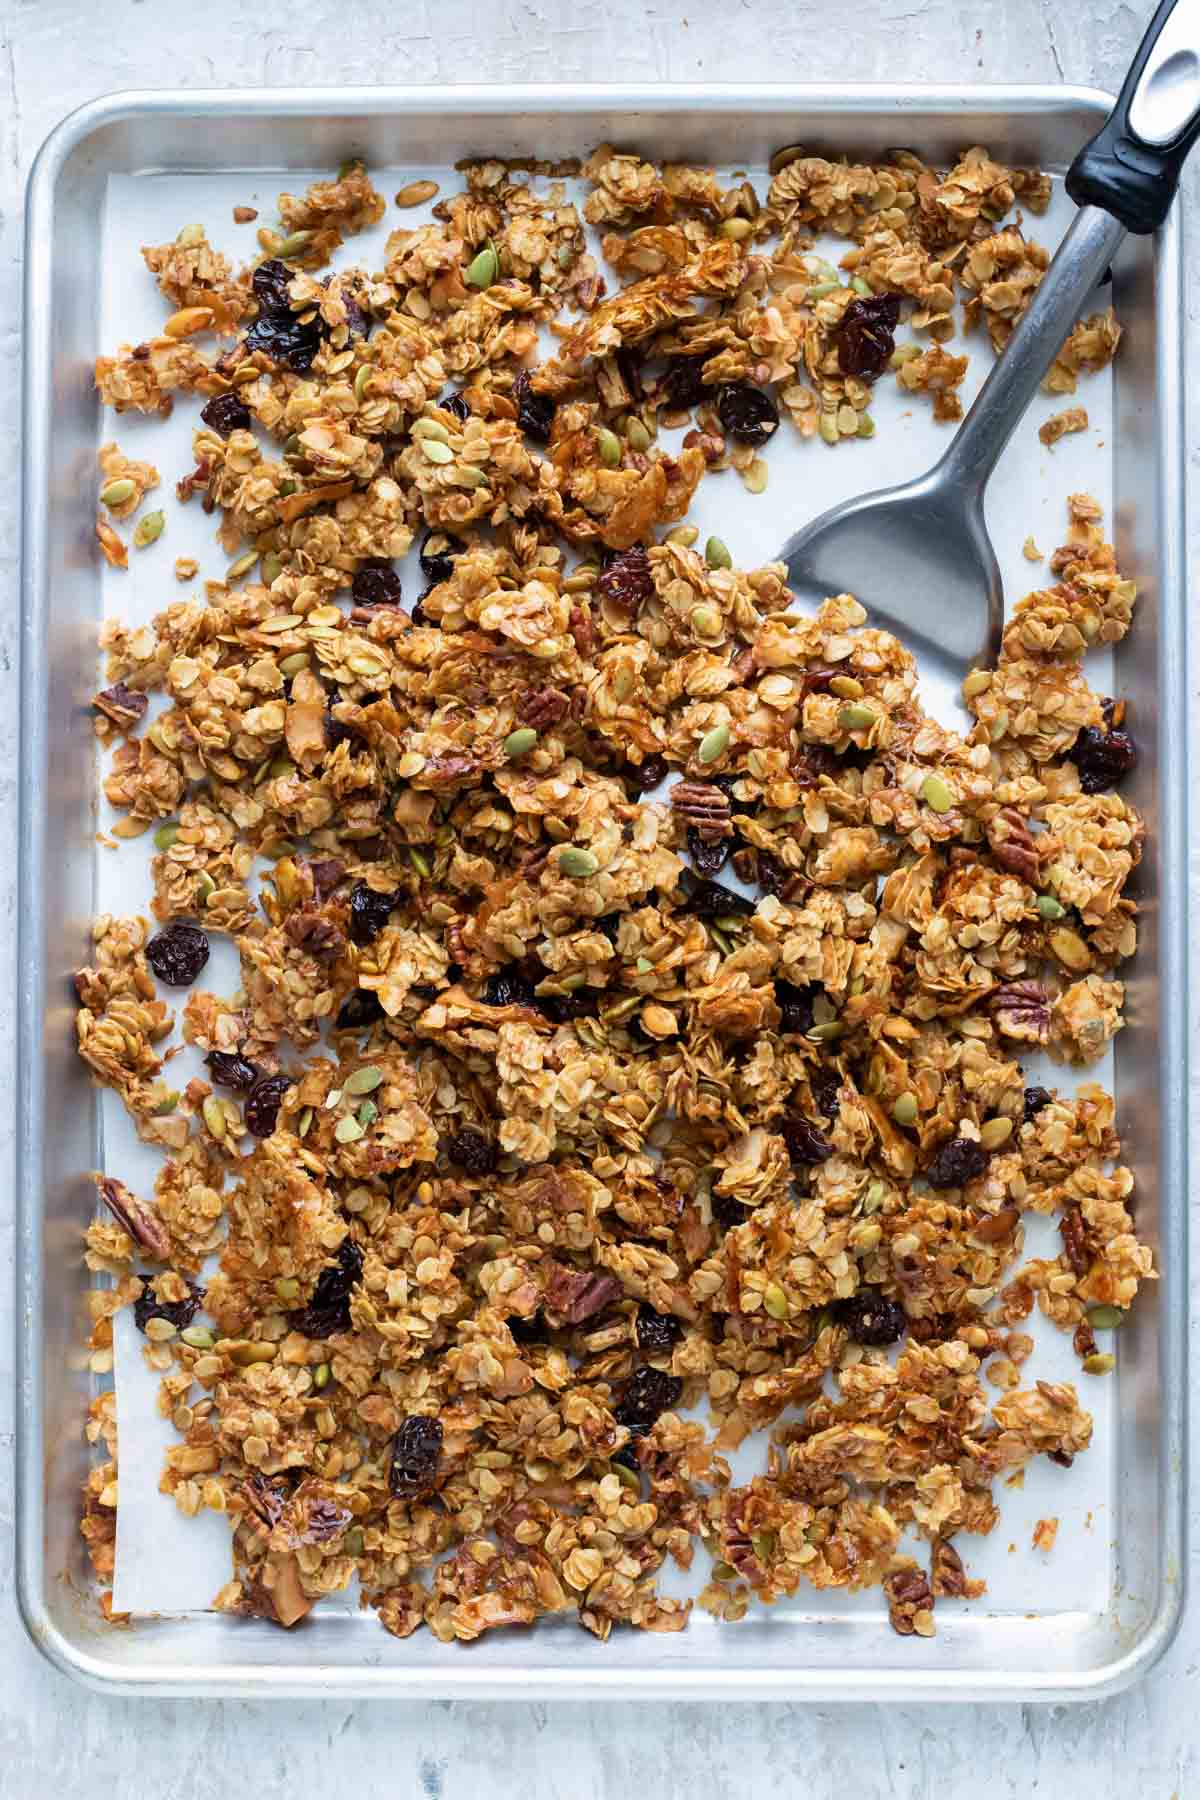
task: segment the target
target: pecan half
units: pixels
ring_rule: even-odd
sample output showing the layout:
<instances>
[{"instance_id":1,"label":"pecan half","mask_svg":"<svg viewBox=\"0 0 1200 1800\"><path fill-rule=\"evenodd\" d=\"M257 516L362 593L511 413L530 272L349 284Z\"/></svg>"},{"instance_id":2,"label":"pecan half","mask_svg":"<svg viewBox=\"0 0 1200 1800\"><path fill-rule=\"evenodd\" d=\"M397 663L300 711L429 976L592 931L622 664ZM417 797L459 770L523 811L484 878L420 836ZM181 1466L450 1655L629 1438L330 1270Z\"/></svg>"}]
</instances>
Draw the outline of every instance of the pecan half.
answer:
<instances>
[{"instance_id":1,"label":"pecan half","mask_svg":"<svg viewBox=\"0 0 1200 1800\"><path fill-rule=\"evenodd\" d=\"M712 783L684 781L676 784L670 796L673 811L698 828L706 838L717 838L731 835L730 801L723 791Z\"/></svg>"},{"instance_id":2,"label":"pecan half","mask_svg":"<svg viewBox=\"0 0 1200 1800\"><path fill-rule=\"evenodd\" d=\"M1075 1274L1079 1276L1085 1275L1090 1266L1090 1257L1087 1244L1086 1226L1080 1206L1073 1203L1065 1209L1059 1221L1059 1229L1063 1240L1064 1252Z\"/></svg>"},{"instance_id":3,"label":"pecan half","mask_svg":"<svg viewBox=\"0 0 1200 1800\"><path fill-rule=\"evenodd\" d=\"M170 1241L165 1227L159 1218L130 1192L124 1183L114 1178L98 1176L96 1180L100 1197L118 1224L127 1232L149 1257L159 1260L166 1260L170 1250Z\"/></svg>"},{"instance_id":4,"label":"pecan half","mask_svg":"<svg viewBox=\"0 0 1200 1800\"><path fill-rule=\"evenodd\" d=\"M1040 861L1037 844L1025 818L1013 807L1003 807L987 825L988 842L998 863L1032 886L1036 886L1039 878Z\"/></svg>"},{"instance_id":5,"label":"pecan half","mask_svg":"<svg viewBox=\"0 0 1200 1800\"><path fill-rule=\"evenodd\" d=\"M932 1547L931 1562L932 1592L936 1597L964 1597L968 1585L961 1559L951 1543L942 1539L936 1539Z\"/></svg>"},{"instance_id":6,"label":"pecan half","mask_svg":"<svg viewBox=\"0 0 1200 1800\"><path fill-rule=\"evenodd\" d=\"M97 693L93 700L93 706L124 731L131 729L145 714L149 705L148 694L129 689L123 682L118 682L112 686Z\"/></svg>"},{"instance_id":7,"label":"pecan half","mask_svg":"<svg viewBox=\"0 0 1200 1800\"><path fill-rule=\"evenodd\" d=\"M559 722L570 710L570 698L559 690L551 687L529 689L518 704L518 715L522 724L533 728L541 732Z\"/></svg>"},{"instance_id":8,"label":"pecan half","mask_svg":"<svg viewBox=\"0 0 1200 1800\"><path fill-rule=\"evenodd\" d=\"M900 1635L932 1636L934 1631L933 1617L934 1595L924 1571L916 1567L899 1571L885 1578L883 1585L887 1597L891 1627Z\"/></svg>"},{"instance_id":9,"label":"pecan half","mask_svg":"<svg viewBox=\"0 0 1200 1800\"><path fill-rule=\"evenodd\" d=\"M990 1007L994 1023L1003 1035L1012 1039L1033 1044L1046 1044L1050 1034L1051 1008L1049 998L1041 983L1030 980L1005 985L995 990L990 999Z\"/></svg>"}]
</instances>

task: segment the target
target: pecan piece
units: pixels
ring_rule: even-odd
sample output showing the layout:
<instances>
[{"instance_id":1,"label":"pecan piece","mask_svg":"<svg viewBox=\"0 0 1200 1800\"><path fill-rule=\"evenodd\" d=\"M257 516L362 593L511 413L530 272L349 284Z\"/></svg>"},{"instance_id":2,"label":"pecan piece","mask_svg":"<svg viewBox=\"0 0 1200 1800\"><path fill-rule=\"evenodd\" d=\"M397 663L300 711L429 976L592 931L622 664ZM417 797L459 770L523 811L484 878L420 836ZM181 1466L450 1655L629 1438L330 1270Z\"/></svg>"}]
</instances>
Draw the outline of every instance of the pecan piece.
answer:
<instances>
[{"instance_id":1,"label":"pecan piece","mask_svg":"<svg viewBox=\"0 0 1200 1800\"><path fill-rule=\"evenodd\" d=\"M1019 1218L1018 1210L1011 1206L1000 1209L997 1213L986 1215L971 1227L971 1234L982 1243L996 1244L1011 1236Z\"/></svg>"},{"instance_id":2,"label":"pecan piece","mask_svg":"<svg viewBox=\"0 0 1200 1800\"><path fill-rule=\"evenodd\" d=\"M157 1260L166 1260L170 1250L169 1238L165 1227L159 1218L130 1192L124 1183L114 1178L95 1176L100 1197L116 1221L134 1240L148 1256Z\"/></svg>"},{"instance_id":3,"label":"pecan piece","mask_svg":"<svg viewBox=\"0 0 1200 1800\"><path fill-rule=\"evenodd\" d=\"M711 839L731 835L730 803L727 795L714 784L696 781L681 781L671 791L670 798L673 811L699 829L704 837Z\"/></svg>"},{"instance_id":4,"label":"pecan piece","mask_svg":"<svg viewBox=\"0 0 1200 1800\"><path fill-rule=\"evenodd\" d=\"M1088 1251L1086 1227L1081 1208L1078 1204L1072 1204L1065 1209L1059 1221L1059 1228L1063 1241L1065 1255L1077 1277L1086 1274L1090 1266L1090 1256Z\"/></svg>"},{"instance_id":5,"label":"pecan piece","mask_svg":"<svg viewBox=\"0 0 1200 1800\"><path fill-rule=\"evenodd\" d=\"M1073 1335L1073 1347L1077 1355L1082 1359L1095 1353L1097 1347L1097 1343L1092 1326L1086 1317L1077 1326Z\"/></svg>"},{"instance_id":6,"label":"pecan piece","mask_svg":"<svg viewBox=\"0 0 1200 1800\"><path fill-rule=\"evenodd\" d=\"M93 706L124 731L130 730L147 712L150 697L145 693L132 690L121 681L97 693L93 700Z\"/></svg>"},{"instance_id":7,"label":"pecan piece","mask_svg":"<svg viewBox=\"0 0 1200 1800\"><path fill-rule=\"evenodd\" d=\"M567 715L570 709L570 698L557 689L552 687L527 690L519 703L518 714L522 724L541 732L556 724Z\"/></svg>"},{"instance_id":8,"label":"pecan piece","mask_svg":"<svg viewBox=\"0 0 1200 1800\"><path fill-rule=\"evenodd\" d=\"M934 1635L933 1609L934 1593L924 1572L917 1567L901 1570L885 1578L883 1585L887 1597L891 1626L898 1635L919 1635L927 1637Z\"/></svg>"},{"instance_id":9,"label":"pecan piece","mask_svg":"<svg viewBox=\"0 0 1200 1800\"><path fill-rule=\"evenodd\" d=\"M621 1283L611 1275L579 1272L557 1262L552 1267L544 1295L544 1304L547 1311L561 1317L569 1324L579 1324L591 1317L622 1293Z\"/></svg>"},{"instance_id":10,"label":"pecan piece","mask_svg":"<svg viewBox=\"0 0 1200 1800\"><path fill-rule=\"evenodd\" d=\"M987 825L988 840L996 860L1000 865L1033 887L1038 883L1040 862L1037 844L1026 821L1015 807L1003 807Z\"/></svg>"},{"instance_id":11,"label":"pecan piece","mask_svg":"<svg viewBox=\"0 0 1200 1800\"><path fill-rule=\"evenodd\" d=\"M289 940L298 947L306 950L320 962L330 962L336 959L345 947L345 936L337 925L314 909L302 908L288 915L284 929Z\"/></svg>"},{"instance_id":12,"label":"pecan piece","mask_svg":"<svg viewBox=\"0 0 1200 1800\"><path fill-rule=\"evenodd\" d=\"M995 990L990 999L990 1006L994 1023L1001 1034L1012 1039L1033 1044L1044 1044L1049 1041L1051 1014L1050 1000L1041 983L1030 980L1005 985Z\"/></svg>"}]
</instances>

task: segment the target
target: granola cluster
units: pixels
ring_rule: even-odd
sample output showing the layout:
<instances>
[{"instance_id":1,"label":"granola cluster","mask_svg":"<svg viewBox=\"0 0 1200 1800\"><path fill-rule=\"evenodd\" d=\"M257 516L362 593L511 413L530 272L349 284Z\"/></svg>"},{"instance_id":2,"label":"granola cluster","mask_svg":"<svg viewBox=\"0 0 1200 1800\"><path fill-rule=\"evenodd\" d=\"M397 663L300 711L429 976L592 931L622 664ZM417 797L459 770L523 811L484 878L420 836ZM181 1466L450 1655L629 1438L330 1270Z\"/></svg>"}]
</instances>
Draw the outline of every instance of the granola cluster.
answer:
<instances>
[{"instance_id":1,"label":"granola cluster","mask_svg":"<svg viewBox=\"0 0 1200 1800\"><path fill-rule=\"evenodd\" d=\"M946 351L959 289L1001 347L1047 260L1007 215L1045 206L1048 183L972 150L946 175L904 153L876 167L781 154L768 194L602 147L587 161L584 208L496 160L472 163L430 223L391 232L383 269L318 274L334 248L384 212L361 166L281 203L258 265L236 274L196 226L144 256L173 312L161 336L96 363L106 404L163 412L180 391L206 398L178 498L215 514L228 572L140 627L104 626L108 684L95 701L119 836L154 830L152 919L98 919L91 964L77 973L79 1052L165 1155L152 1197L102 1175L87 1260L117 1284L94 1292L93 1367L110 1367L113 1312L130 1304L177 1432L161 1484L183 1511L229 1515L235 1572L216 1605L289 1625L354 1580L390 1632L459 1639L566 1610L602 1639L616 1622L673 1632L690 1610L655 1587L664 1560L715 1559L701 1603L725 1618L809 1586L884 1586L896 1631L928 1636L938 1597L979 1594L951 1540L995 1524L993 1485L1041 1454L1068 1465L1092 1434L1074 1387L1025 1378L1035 1303L1102 1373L1094 1332L1117 1325L1153 1268L1136 1235L1109 1096L1027 1086L1019 1058L1035 1048L1087 1065L1120 1027L1142 824L1113 786L1134 759L1119 707L1091 692L1083 657L1128 629L1136 596L1081 494L1046 587L1017 605L996 667L969 675L965 735L922 712L913 656L844 593L800 615L777 564L747 571L681 521L700 480L729 464L759 485L780 412L830 442L868 433L870 385L886 365L951 419L966 360ZM89 1480L83 1527L100 1577L111 1577L116 1489L112 1403L98 1399L89 1428L111 1457ZM158 476L108 445L101 458L112 519L126 518ZM211 933L236 946L241 982L226 996L202 985ZM1062 1254L1024 1259L1027 1212L1058 1220ZM763 1473L735 1485L726 1453L765 1430ZM815 231L847 237L846 281L808 255ZM890 356L899 295L929 347ZM1087 367L1117 335L1090 322L1068 360ZM426 587L406 600L395 564L416 542ZM169 1083L181 1043L204 1055L205 1076ZM614 291L587 248L584 222L598 229ZM914 1531L930 1544L928 1574L900 1545Z\"/></svg>"}]
</instances>

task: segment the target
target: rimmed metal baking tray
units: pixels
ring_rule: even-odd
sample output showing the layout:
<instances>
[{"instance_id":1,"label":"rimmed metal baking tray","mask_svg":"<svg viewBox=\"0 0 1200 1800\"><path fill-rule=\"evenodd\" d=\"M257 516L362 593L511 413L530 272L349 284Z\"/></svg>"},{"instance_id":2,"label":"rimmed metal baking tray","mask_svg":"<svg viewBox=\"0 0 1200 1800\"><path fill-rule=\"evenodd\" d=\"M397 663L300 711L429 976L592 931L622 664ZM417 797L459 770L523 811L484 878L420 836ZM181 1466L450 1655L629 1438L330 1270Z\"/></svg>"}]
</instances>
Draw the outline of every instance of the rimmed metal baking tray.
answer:
<instances>
[{"instance_id":1,"label":"rimmed metal baking tray","mask_svg":"<svg viewBox=\"0 0 1200 1800\"><path fill-rule=\"evenodd\" d=\"M249 186L365 153L372 166L446 167L471 152L563 158L613 138L658 157L761 169L779 144L798 140L826 152L879 153L903 143L945 162L976 141L1003 158L1060 172L1110 106L1106 96L1080 88L755 86L254 90L114 95L65 119L42 148L29 183L26 244L18 1166L18 1592L29 1634L57 1666L99 1690L151 1694L746 1699L1061 1699L1114 1692L1146 1669L1172 1639L1183 1591L1187 1140L1186 732L1180 241L1175 215L1155 240L1129 239L1114 270L1114 295L1126 336L1116 367L1111 451L1117 549L1143 591L1135 630L1116 656L1115 689L1128 698L1142 752L1132 794L1147 818L1141 947L1129 984L1130 1029L1118 1041L1115 1076L1120 1126L1138 1179L1139 1231L1153 1243L1161 1276L1122 1335L1111 1428L1112 1479L1102 1595L1080 1606L1038 1606L1039 1573L1029 1566L1029 1612L975 1607L942 1623L932 1643L895 1638L878 1607L824 1607L815 1594L723 1628L702 1617L678 1637L628 1633L604 1646L567 1623L492 1635L470 1648L438 1645L427 1633L398 1644L370 1620L320 1610L293 1634L200 1611L112 1630L99 1618L76 1525L87 1452L79 1432L92 1380L81 1368L86 1276L79 1252L100 1145L97 1099L75 1054L70 972L82 955L96 898L94 761L87 700L94 689L102 578L91 541L98 417L90 370L99 342L106 200L113 177L194 179L238 172Z\"/></svg>"}]
</instances>

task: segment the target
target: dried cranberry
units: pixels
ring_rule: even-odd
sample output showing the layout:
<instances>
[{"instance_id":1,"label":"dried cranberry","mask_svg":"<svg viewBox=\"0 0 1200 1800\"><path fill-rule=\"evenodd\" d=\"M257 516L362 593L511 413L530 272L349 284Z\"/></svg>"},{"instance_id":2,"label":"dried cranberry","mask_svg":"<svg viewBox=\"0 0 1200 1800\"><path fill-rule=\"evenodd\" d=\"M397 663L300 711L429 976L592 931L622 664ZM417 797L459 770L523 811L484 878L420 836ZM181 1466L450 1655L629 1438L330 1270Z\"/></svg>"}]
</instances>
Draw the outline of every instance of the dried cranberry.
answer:
<instances>
[{"instance_id":1,"label":"dried cranberry","mask_svg":"<svg viewBox=\"0 0 1200 1800\"><path fill-rule=\"evenodd\" d=\"M201 410L202 421L224 438L228 438L234 430L249 430L251 425L251 414L242 400L233 392L213 396Z\"/></svg>"},{"instance_id":2,"label":"dried cranberry","mask_svg":"<svg viewBox=\"0 0 1200 1800\"><path fill-rule=\"evenodd\" d=\"M1082 728L1067 758L1075 763L1079 771L1080 787L1085 794L1095 794L1113 788L1136 765L1137 753L1132 738L1122 730L1103 731L1091 726Z\"/></svg>"},{"instance_id":3,"label":"dried cranberry","mask_svg":"<svg viewBox=\"0 0 1200 1800\"><path fill-rule=\"evenodd\" d=\"M195 981L209 959L210 949L208 937L201 928L178 922L169 925L146 944L146 957L156 975L169 986L186 987Z\"/></svg>"},{"instance_id":4,"label":"dried cranberry","mask_svg":"<svg viewBox=\"0 0 1200 1800\"><path fill-rule=\"evenodd\" d=\"M158 1318L168 1321L179 1330L186 1328L193 1320L204 1299L204 1290L189 1282L187 1296L179 1302L167 1302L157 1299L147 1277L142 1295L134 1302L134 1318L137 1329L144 1334L149 1320Z\"/></svg>"},{"instance_id":5,"label":"dried cranberry","mask_svg":"<svg viewBox=\"0 0 1200 1800\"><path fill-rule=\"evenodd\" d=\"M214 1051L204 1058L216 1084L238 1092L248 1092L260 1077L261 1072L256 1065L237 1053Z\"/></svg>"},{"instance_id":6,"label":"dried cranberry","mask_svg":"<svg viewBox=\"0 0 1200 1800\"><path fill-rule=\"evenodd\" d=\"M465 422L471 415L471 408L461 393L455 393L437 402L443 410L450 412L459 422Z\"/></svg>"},{"instance_id":7,"label":"dried cranberry","mask_svg":"<svg viewBox=\"0 0 1200 1800\"><path fill-rule=\"evenodd\" d=\"M362 1275L363 1255L357 1244L347 1237L340 1246L336 1263L321 1270L307 1306L289 1315L290 1326L309 1338L322 1340L351 1328L350 1292Z\"/></svg>"},{"instance_id":8,"label":"dried cranberry","mask_svg":"<svg viewBox=\"0 0 1200 1800\"><path fill-rule=\"evenodd\" d=\"M304 373L309 370L320 347L320 331L316 322L302 323L293 314L273 314L261 315L250 327L243 340L243 347L249 352L261 352L275 363L295 373Z\"/></svg>"},{"instance_id":9,"label":"dried cranberry","mask_svg":"<svg viewBox=\"0 0 1200 1800\"><path fill-rule=\"evenodd\" d=\"M392 911L399 902L399 892L381 893L360 880L351 891L350 903L349 936L356 945L363 946L374 942L387 924Z\"/></svg>"},{"instance_id":10,"label":"dried cranberry","mask_svg":"<svg viewBox=\"0 0 1200 1800\"><path fill-rule=\"evenodd\" d=\"M252 275L252 289L261 314L288 314L291 309L289 285L294 273L280 259L268 259L259 265Z\"/></svg>"},{"instance_id":11,"label":"dried cranberry","mask_svg":"<svg viewBox=\"0 0 1200 1800\"><path fill-rule=\"evenodd\" d=\"M783 890L793 878L793 874L771 853L758 848L755 854L755 871L756 883L763 892L776 897L782 894Z\"/></svg>"},{"instance_id":12,"label":"dried cranberry","mask_svg":"<svg viewBox=\"0 0 1200 1800\"><path fill-rule=\"evenodd\" d=\"M639 794L647 792L660 785L669 772L669 765L662 755L652 755L645 758L639 766L627 765L623 772L625 780Z\"/></svg>"},{"instance_id":13,"label":"dried cranberry","mask_svg":"<svg viewBox=\"0 0 1200 1800\"><path fill-rule=\"evenodd\" d=\"M279 1112L284 1096L292 1083L287 1075L268 1075L259 1079L250 1091L244 1106L245 1123L252 1134L262 1139L270 1137L275 1131Z\"/></svg>"},{"instance_id":14,"label":"dried cranberry","mask_svg":"<svg viewBox=\"0 0 1200 1800\"><path fill-rule=\"evenodd\" d=\"M740 918L753 916L755 904L732 890L712 880L700 880L685 869L679 882L685 896L680 910L684 913L704 919L713 919L726 915Z\"/></svg>"},{"instance_id":15,"label":"dried cranberry","mask_svg":"<svg viewBox=\"0 0 1200 1800\"><path fill-rule=\"evenodd\" d=\"M984 1173L988 1166L988 1153L977 1140L958 1137L943 1144L925 1173L926 1180L935 1188L961 1187Z\"/></svg>"},{"instance_id":16,"label":"dried cranberry","mask_svg":"<svg viewBox=\"0 0 1200 1800\"><path fill-rule=\"evenodd\" d=\"M377 995L373 990L357 989L347 999L337 1014L335 1028L341 1030L362 1030L378 1022L386 1016Z\"/></svg>"},{"instance_id":17,"label":"dried cranberry","mask_svg":"<svg viewBox=\"0 0 1200 1800\"><path fill-rule=\"evenodd\" d=\"M664 407L671 410L684 410L692 408L702 401L706 391L702 376L703 356L676 356L671 358L658 386L658 398Z\"/></svg>"},{"instance_id":18,"label":"dried cranberry","mask_svg":"<svg viewBox=\"0 0 1200 1800\"><path fill-rule=\"evenodd\" d=\"M663 1412L674 1406L682 1395L683 1385L681 1380L651 1366L643 1365L637 1368L623 1387L620 1400L614 1410L615 1419L637 1436L649 1431Z\"/></svg>"},{"instance_id":19,"label":"dried cranberry","mask_svg":"<svg viewBox=\"0 0 1200 1800\"><path fill-rule=\"evenodd\" d=\"M668 1355L681 1334L681 1323L672 1315L660 1313L645 1303L640 1303L636 1317L636 1335L639 1348L648 1355Z\"/></svg>"},{"instance_id":20,"label":"dried cranberry","mask_svg":"<svg viewBox=\"0 0 1200 1800\"><path fill-rule=\"evenodd\" d=\"M515 965L511 965L494 973L487 978L481 998L485 1005L500 1007L515 1005L534 1007L537 1002L532 984Z\"/></svg>"},{"instance_id":21,"label":"dried cranberry","mask_svg":"<svg viewBox=\"0 0 1200 1800\"><path fill-rule=\"evenodd\" d=\"M311 1297L306 1307L289 1315L290 1326L309 1338L322 1340L351 1328L350 1294L354 1285L361 1277L363 1265L363 1251L348 1237L339 1248L337 1261L320 1272Z\"/></svg>"},{"instance_id":22,"label":"dried cranberry","mask_svg":"<svg viewBox=\"0 0 1200 1800\"><path fill-rule=\"evenodd\" d=\"M829 1120L837 1119L840 1108L841 1077L835 1069L820 1064L809 1070L809 1084L814 1102L820 1112Z\"/></svg>"},{"instance_id":23,"label":"dried cranberry","mask_svg":"<svg viewBox=\"0 0 1200 1800\"><path fill-rule=\"evenodd\" d=\"M745 383L725 383L718 389L716 406L722 425L727 433L743 443L756 446L766 443L779 427L779 413L772 396L763 390Z\"/></svg>"},{"instance_id":24,"label":"dried cranberry","mask_svg":"<svg viewBox=\"0 0 1200 1800\"><path fill-rule=\"evenodd\" d=\"M597 587L602 597L616 604L635 606L652 595L655 590L648 554L644 546L637 543L627 550L606 555L603 569L597 580Z\"/></svg>"},{"instance_id":25,"label":"dried cranberry","mask_svg":"<svg viewBox=\"0 0 1200 1800\"><path fill-rule=\"evenodd\" d=\"M419 1497L430 1492L435 1486L443 1440L443 1427L440 1420L422 1415L410 1415L402 1421L393 1441L389 1469L389 1487L393 1496L406 1499Z\"/></svg>"},{"instance_id":26,"label":"dried cranberry","mask_svg":"<svg viewBox=\"0 0 1200 1800\"><path fill-rule=\"evenodd\" d=\"M544 444L549 442L557 406L551 397L534 391L531 384L530 371L522 370L518 374L513 387L513 397L517 406L517 422L520 429L537 442Z\"/></svg>"},{"instance_id":27,"label":"dried cranberry","mask_svg":"<svg viewBox=\"0 0 1200 1800\"><path fill-rule=\"evenodd\" d=\"M866 1287L847 1299L836 1302L834 1311L837 1322L845 1327L854 1341L865 1346L883 1346L896 1342L906 1331L907 1318L902 1304L884 1296L878 1289Z\"/></svg>"},{"instance_id":28,"label":"dried cranberry","mask_svg":"<svg viewBox=\"0 0 1200 1800\"><path fill-rule=\"evenodd\" d=\"M585 988L563 995L535 996L535 1003L544 1016L556 1024L565 1024L577 1019L595 1016L598 1008L599 992L596 988Z\"/></svg>"},{"instance_id":29,"label":"dried cranberry","mask_svg":"<svg viewBox=\"0 0 1200 1800\"><path fill-rule=\"evenodd\" d=\"M547 1325L543 1314L540 1309L528 1318L523 1318L517 1315L510 1315L506 1321L514 1343L522 1345L532 1345L546 1342Z\"/></svg>"},{"instance_id":30,"label":"dried cranberry","mask_svg":"<svg viewBox=\"0 0 1200 1800\"><path fill-rule=\"evenodd\" d=\"M353 577L352 595L355 605L367 607L387 606L396 607L402 603L402 583L389 560L377 558L367 558L361 562Z\"/></svg>"},{"instance_id":31,"label":"dried cranberry","mask_svg":"<svg viewBox=\"0 0 1200 1800\"><path fill-rule=\"evenodd\" d=\"M854 299L846 309L835 334L839 368L843 374L867 381L874 381L886 368L894 349L894 332L899 319L901 297L896 293Z\"/></svg>"},{"instance_id":32,"label":"dried cranberry","mask_svg":"<svg viewBox=\"0 0 1200 1800\"><path fill-rule=\"evenodd\" d=\"M1043 1087L1031 1086L1024 1089L1024 1118L1026 1122L1032 1121L1039 1113L1052 1103L1053 1097L1049 1090Z\"/></svg>"},{"instance_id":33,"label":"dried cranberry","mask_svg":"<svg viewBox=\"0 0 1200 1800\"><path fill-rule=\"evenodd\" d=\"M775 998L781 1012L780 1033L805 1035L812 1029L814 1022L814 1002L822 991L820 984L814 983L803 987L779 978L774 984Z\"/></svg>"},{"instance_id":34,"label":"dried cranberry","mask_svg":"<svg viewBox=\"0 0 1200 1800\"><path fill-rule=\"evenodd\" d=\"M471 1175L484 1175L492 1173L496 1166L496 1150L492 1139L473 1127L464 1127L451 1138L447 1147L447 1153L451 1161Z\"/></svg>"},{"instance_id":35,"label":"dried cranberry","mask_svg":"<svg viewBox=\"0 0 1200 1800\"><path fill-rule=\"evenodd\" d=\"M727 861L734 841L727 837L709 841L697 827L691 825L687 832L687 853L696 872L707 879L719 873Z\"/></svg>"},{"instance_id":36,"label":"dried cranberry","mask_svg":"<svg viewBox=\"0 0 1200 1800\"><path fill-rule=\"evenodd\" d=\"M453 562L456 555L461 554L464 547L459 540L442 530L428 529L423 535L418 552L420 569L432 586L449 580L453 572Z\"/></svg>"},{"instance_id":37,"label":"dried cranberry","mask_svg":"<svg viewBox=\"0 0 1200 1800\"><path fill-rule=\"evenodd\" d=\"M822 1163L834 1154L834 1146L826 1134L808 1120L801 1117L791 1117L784 1120L780 1128L793 1166L810 1166Z\"/></svg>"}]
</instances>

